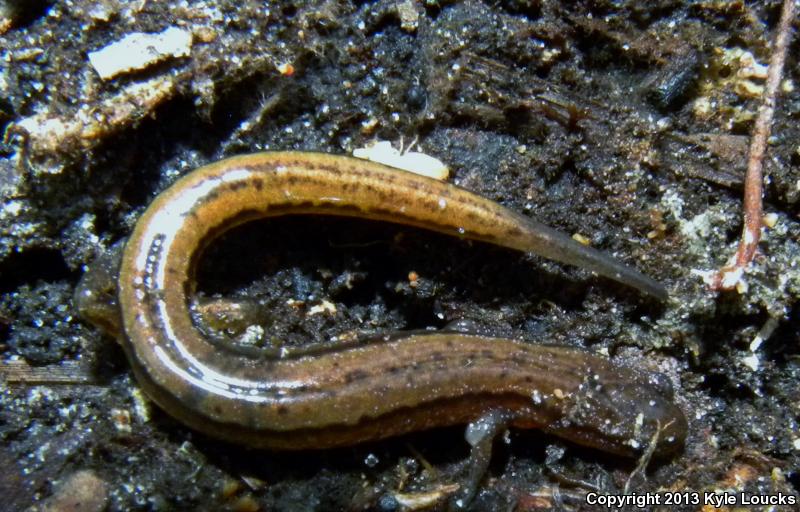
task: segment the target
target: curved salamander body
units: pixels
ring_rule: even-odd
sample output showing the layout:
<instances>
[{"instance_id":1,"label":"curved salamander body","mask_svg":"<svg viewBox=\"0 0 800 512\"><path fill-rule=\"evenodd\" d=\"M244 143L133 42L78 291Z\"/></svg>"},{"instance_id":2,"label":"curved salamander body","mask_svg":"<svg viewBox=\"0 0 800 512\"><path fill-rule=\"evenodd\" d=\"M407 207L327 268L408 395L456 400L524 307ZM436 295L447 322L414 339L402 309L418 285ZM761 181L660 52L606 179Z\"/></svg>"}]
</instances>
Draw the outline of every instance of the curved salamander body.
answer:
<instances>
[{"instance_id":1,"label":"curved salamander body","mask_svg":"<svg viewBox=\"0 0 800 512\"><path fill-rule=\"evenodd\" d=\"M547 227L453 185L357 159L322 154L289 152L256 154L228 159L197 169L160 194L143 214L125 247L117 284L124 347L138 379L148 395L169 413L194 428L220 438L275 449L322 448L356 443L435 426L469 422L492 410L508 411L513 425L540 428L579 443L624 455L637 455L658 430L658 452L667 453L682 445L686 432L686 419L671 399L671 390L655 379L578 349L451 332L394 334L369 344L349 344L329 350L255 354L238 352L207 339L193 322L189 304L195 288L194 271L203 250L215 237L237 225L263 217L308 213L353 216L401 223L535 253L589 269L662 299L667 293L657 282ZM98 277L90 271L76 297L79 309L112 332L117 327L107 308L93 307Z\"/></svg>"}]
</instances>

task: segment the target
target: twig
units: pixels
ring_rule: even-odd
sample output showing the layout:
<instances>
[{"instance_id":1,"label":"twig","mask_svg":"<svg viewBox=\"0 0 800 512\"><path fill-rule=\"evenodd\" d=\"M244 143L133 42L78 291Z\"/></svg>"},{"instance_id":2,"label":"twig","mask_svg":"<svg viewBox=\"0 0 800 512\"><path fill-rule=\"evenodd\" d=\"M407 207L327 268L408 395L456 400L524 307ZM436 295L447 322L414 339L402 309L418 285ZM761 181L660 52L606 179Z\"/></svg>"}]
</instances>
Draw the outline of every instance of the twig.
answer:
<instances>
[{"instance_id":1,"label":"twig","mask_svg":"<svg viewBox=\"0 0 800 512\"><path fill-rule=\"evenodd\" d=\"M784 0L772 57L769 66L765 92L755 125L750 145L744 188L744 224L742 236L736 253L730 263L711 275L707 282L711 290L731 290L741 283L744 270L753 259L761 236L762 220L762 177L763 163L775 108L777 92L781 81L786 52L790 37L790 27L794 12L794 0Z\"/></svg>"},{"instance_id":2,"label":"twig","mask_svg":"<svg viewBox=\"0 0 800 512\"><path fill-rule=\"evenodd\" d=\"M657 419L657 425L654 433L642 456L638 460L636 468L631 473L628 477L624 486L623 494L628 494L635 477L640 474L644 476L646 469L654 454L662 431L671 426L672 421L662 428L659 421Z\"/></svg>"},{"instance_id":3,"label":"twig","mask_svg":"<svg viewBox=\"0 0 800 512\"><path fill-rule=\"evenodd\" d=\"M57 364L39 367L30 365L22 360L0 361L0 382L4 382L9 385L95 385L99 384L99 380L90 367L85 363L77 361L67 361Z\"/></svg>"}]
</instances>

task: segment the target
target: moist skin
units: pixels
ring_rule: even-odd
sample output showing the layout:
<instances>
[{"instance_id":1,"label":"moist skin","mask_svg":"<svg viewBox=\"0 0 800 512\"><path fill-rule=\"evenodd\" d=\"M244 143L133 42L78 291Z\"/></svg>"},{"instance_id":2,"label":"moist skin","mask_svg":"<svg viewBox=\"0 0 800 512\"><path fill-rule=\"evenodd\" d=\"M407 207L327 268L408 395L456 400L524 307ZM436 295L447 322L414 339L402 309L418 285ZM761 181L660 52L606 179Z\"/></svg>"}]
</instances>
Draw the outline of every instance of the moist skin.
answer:
<instances>
[{"instance_id":1,"label":"moist skin","mask_svg":"<svg viewBox=\"0 0 800 512\"><path fill-rule=\"evenodd\" d=\"M521 428L539 428L572 441L620 455L637 456L654 440L656 455L672 453L683 445L688 425L663 379L618 365L580 349L454 332L395 333L369 343L351 343L333 348L243 352L208 339L196 325L189 305L195 289L194 269L209 243L227 230L254 219L291 214L326 214L384 220L530 252L597 272L661 300L668 296L663 286L640 273L537 222L456 186L363 160L315 153L256 153L228 159L194 170L159 195L142 216L120 254L119 278L112 258L87 272L76 294L77 308L90 320L119 337L140 384L151 398L177 419L214 437L258 447L287 450L341 446L444 425L487 422L494 425L494 417Z\"/></svg>"}]
</instances>

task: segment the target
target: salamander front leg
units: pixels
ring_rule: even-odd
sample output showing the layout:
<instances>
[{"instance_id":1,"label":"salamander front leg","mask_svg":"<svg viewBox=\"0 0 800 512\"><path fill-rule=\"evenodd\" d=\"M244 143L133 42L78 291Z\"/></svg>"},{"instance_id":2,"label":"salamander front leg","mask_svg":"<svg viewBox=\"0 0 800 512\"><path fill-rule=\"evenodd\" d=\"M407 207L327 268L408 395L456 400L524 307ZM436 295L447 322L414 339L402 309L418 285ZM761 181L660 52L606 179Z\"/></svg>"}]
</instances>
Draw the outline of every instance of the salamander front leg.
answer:
<instances>
[{"instance_id":1,"label":"salamander front leg","mask_svg":"<svg viewBox=\"0 0 800 512\"><path fill-rule=\"evenodd\" d=\"M493 443L497 436L506 431L516 418L517 414L506 409L493 409L488 411L467 426L465 433L465 438L471 447L470 456L468 460L468 472L459 490L451 499L449 505L450 511L457 511L465 509L473 499L488 468L491 458Z\"/></svg>"}]
</instances>

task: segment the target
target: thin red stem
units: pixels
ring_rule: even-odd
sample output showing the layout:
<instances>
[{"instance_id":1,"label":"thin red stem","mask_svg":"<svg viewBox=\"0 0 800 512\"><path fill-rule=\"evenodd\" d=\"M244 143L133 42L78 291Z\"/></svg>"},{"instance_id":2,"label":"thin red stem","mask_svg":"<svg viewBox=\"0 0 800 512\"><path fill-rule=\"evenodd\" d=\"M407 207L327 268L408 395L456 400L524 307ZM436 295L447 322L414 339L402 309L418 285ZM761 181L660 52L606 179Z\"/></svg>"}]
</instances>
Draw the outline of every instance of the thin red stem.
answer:
<instances>
[{"instance_id":1,"label":"thin red stem","mask_svg":"<svg viewBox=\"0 0 800 512\"><path fill-rule=\"evenodd\" d=\"M711 290L731 289L735 287L742 272L754 258L761 235L763 208L762 200L763 178L763 164L775 108L778 89L780 85L790 34L790 28L794 13L794 0L784 0L773 53L769 66L763 101L756 120L749 150L748 162L744 186L744 223L742 236L733 263L720 269L712 279L710 285Z\"/></svg>"}]
</instances>

